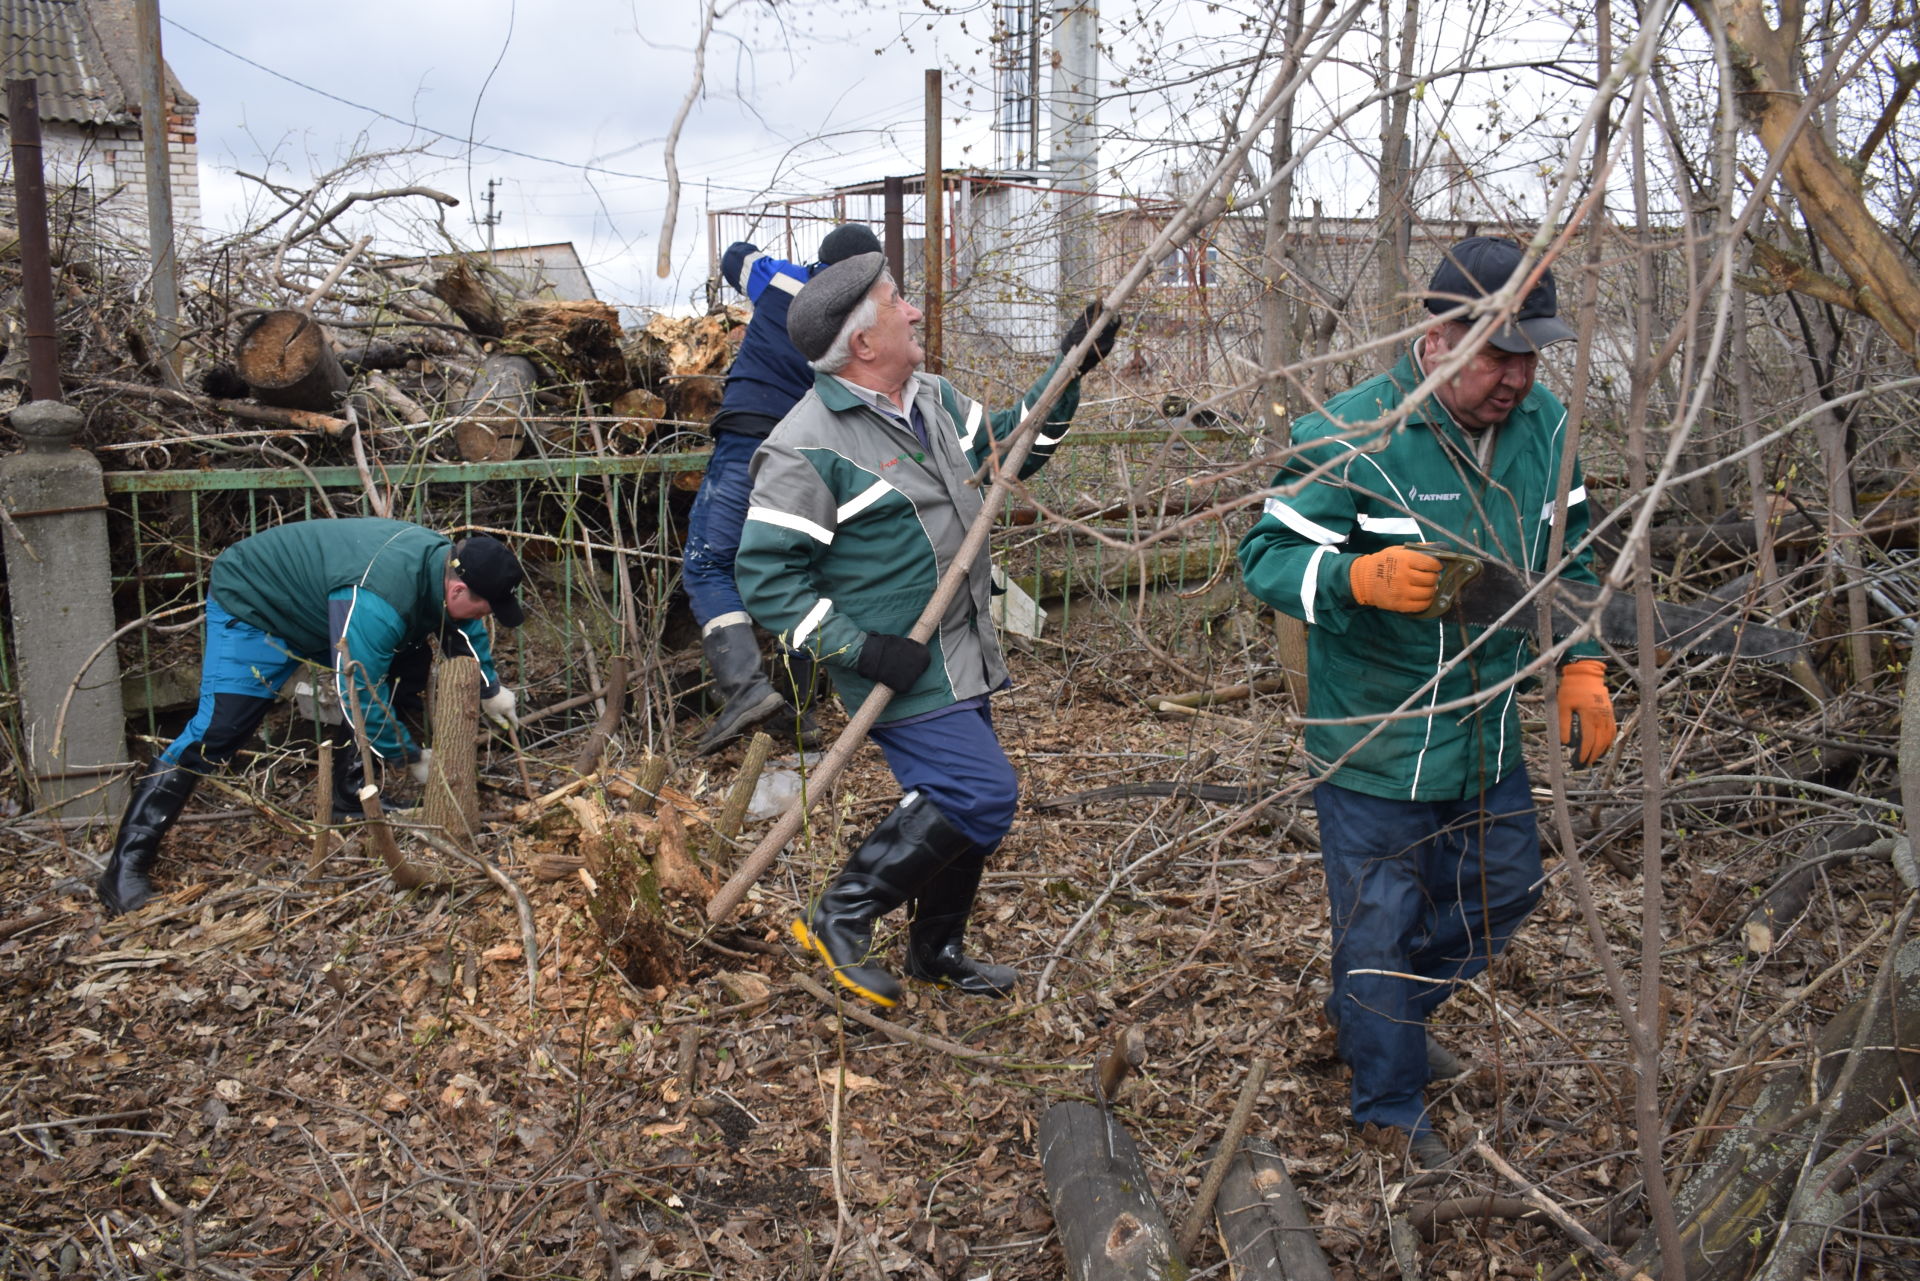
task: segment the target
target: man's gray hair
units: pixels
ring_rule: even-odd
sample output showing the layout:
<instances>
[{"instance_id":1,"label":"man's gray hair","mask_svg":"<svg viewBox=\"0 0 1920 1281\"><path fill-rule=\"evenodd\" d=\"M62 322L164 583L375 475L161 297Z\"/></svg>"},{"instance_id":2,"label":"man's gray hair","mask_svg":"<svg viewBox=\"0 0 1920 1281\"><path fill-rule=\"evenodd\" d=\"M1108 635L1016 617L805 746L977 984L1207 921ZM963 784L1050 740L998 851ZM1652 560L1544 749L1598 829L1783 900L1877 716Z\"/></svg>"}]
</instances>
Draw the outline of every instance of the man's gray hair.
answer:
<instances>
[{"instance_id":1,"label":"man's gray hair","mask_svg":"<svg viewBox=\"0 0 1920 1281\"><path fill-rule=\"evenodd\" d=\"M819 359L809 362L812 369L820 373L837 374L849 363L852 354L850 348L852 336L856 333L873 327L878 321L878 303L875 293L881 285L892 282L891 273L883 271L863 299L848 315L830 347Z\"/></svg>"}]
</instances>

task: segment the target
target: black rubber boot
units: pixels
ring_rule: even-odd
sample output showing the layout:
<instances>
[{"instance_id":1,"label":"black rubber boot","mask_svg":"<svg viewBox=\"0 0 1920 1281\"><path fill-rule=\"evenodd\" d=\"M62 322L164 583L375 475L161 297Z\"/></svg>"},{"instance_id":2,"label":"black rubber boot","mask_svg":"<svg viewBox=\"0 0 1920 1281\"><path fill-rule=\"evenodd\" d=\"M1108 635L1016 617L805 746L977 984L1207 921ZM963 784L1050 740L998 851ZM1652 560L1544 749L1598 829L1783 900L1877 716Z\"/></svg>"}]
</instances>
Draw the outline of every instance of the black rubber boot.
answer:
<instances>
[{"instance_id":1,"label":"black rubber boot","mask_svg":"<svg viewBox=\"0 0 1920 1281\"><path fill-rule=\"evenodd\" d=\"M149 876L157 858L159 844L174 824L198 783L198 775L183 766L159 765L136 783L130 803L123 817L114 846L96 887L99 899L109 916L137 910L155 894Z\"/></svg>"},{"instance_id":2,"label":"black rubber boot","mask_svg":"<svg viewBox=\"0 0 1920 1281\"><path fill-rule=\"evenodd\" d=\"M785 709L785 701L762 672L760 654L751 624L743 622L711 627L702 636L702 646L723 704L695 747L696 754L705 755L716 752L762 721Z\"/></svg>"},{"instance_id":3,"label":"black rubber boot","mask_svg":"<svg viewBox=\"0 0 1920 1281\"><path fill-rule=\"evenodd\" d=\"M802 944L828 962L837 982L867 1000L888 1008L898 1003L900 982L882 967L870 963L873 923L906 901L915 888L924 885L971 844L951 826L931 801L916 791L908 795L859 846L804 918L793 923L793 932Z\"/></svg>"},{"instance_id":4,"label":"black rubber boot","mask_svg":"<svg viewBox=\"0 0 1920 1281\"><path fill-rule=\"evenodd\" d=\"M354 743L350 740L344 744L336 743L333 750L332 765L332 817L335 822L357 821L364 818L364 809L359 794L365 780L364 763Z\"/></svg>"},{"instance_id":5,"label":"black rubber boot","mask_svg":"<svg viewBox=\"0 0 1920 1281\"><path fill-rule=\"evenodd\" d=\"M971 995L999 998L1010 996L1019 980L1016 970L967 957L961 943L985 865L986 852L974 847L950 863L918 891L913 902L909 933L907 973L910 977Z\"/></svg>"}]
</instances>

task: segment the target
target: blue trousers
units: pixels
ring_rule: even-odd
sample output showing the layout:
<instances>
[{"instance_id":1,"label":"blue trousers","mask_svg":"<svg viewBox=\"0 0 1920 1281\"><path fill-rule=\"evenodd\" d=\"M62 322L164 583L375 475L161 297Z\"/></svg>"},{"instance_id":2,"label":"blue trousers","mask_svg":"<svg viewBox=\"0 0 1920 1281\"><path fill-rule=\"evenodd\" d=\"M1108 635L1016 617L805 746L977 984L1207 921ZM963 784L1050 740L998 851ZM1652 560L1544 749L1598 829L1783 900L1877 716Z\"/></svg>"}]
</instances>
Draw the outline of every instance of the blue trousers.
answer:
<instances>
[{"instance_id":1,"label":"blue trousers","mask_svg":"<svg viewBox=\"0 0 1920 1281\"><path fill-rule=\"evenodd\" d=\"M982 705L897 726L876 725L870 732L904 793L917 789L932 800L954 829L989 853L1010 830L1017 805L1018 778L993 729L989 707Z\"/></svg>"},{"instance_id":2,"label":"blue trousers","mask_svg":"<svg viewBox=\"0 0 1920 1281\"><path fill-rule=\"evenodd\" d=\"M195 713L180 735L160 754L160 763L178 765L189 749L201 744L200 758L211 764L224 764L247 741L271 707L278 691L300 663L286 641L236 619L209 595L206 603L205 644L202 659L200 697Z\"/></svg>"},{"instance_id":3,"label":"blue trousers","mask_svg":"<svg viewBox=\"0 0 1920 1281\"><path fill-rule=\"evenodd\" d=\"M1377 1123L1419 1132L1428 1128L1422 1094L1429 1078L1425 1053L1426 1019L1452 993L1455 984L1481 973L1502 950L1538 902L1542 866L1534 806L1524 765L1480 794L1453 802L1420 802L1382 799L1323 782L1314 791L1328 891L1333 942L1333 988L1326 1012L1337 1029L1338 1054L1352 1069L1351 1113L1355 1124Z\"/></svg>"},{"instance_id":4,"label":"blue trousers","mask_svg":"<svg viewBox=\"0 0 1920 1281\"><path fill-rule=\"evenodd\" d=\"M763 438L723 430L714 432L712 449L705 474L691 509L683 561L683 581L697 625L703 628L714 618L727 614L747 612L734 580L734 565L749 504L751 488L750 463Z\"/></svg>"}]
</instances>

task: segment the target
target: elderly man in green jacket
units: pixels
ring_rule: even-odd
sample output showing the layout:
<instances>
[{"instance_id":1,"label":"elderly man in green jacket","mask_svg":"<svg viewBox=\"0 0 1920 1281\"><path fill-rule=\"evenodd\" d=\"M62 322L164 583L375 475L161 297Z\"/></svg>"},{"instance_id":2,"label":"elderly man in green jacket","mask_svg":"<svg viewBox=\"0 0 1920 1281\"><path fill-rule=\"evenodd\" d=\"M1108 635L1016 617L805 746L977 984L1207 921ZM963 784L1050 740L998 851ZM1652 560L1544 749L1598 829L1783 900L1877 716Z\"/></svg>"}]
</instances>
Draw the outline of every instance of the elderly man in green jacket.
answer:
<instances>
[{"instance_id":1,"label":"elderly man in green jacket","mask_svg":"<svg viewBox=\"0 0 1920 1281\"><path fill-rule=\"evenodd\" d=\"M243 539L215 558L209 579L199 705L189 723L137 783L96 891L109 915L135 910L152 897L151 873L160 845L202 777L225 765L253 735L283 685L303 663L330 669L340 706L361 718L370 749L382 759L410 764L418 781L426 779L428 750L416 744L388 701L396 662L438 636L444 653L473 656L483 669L482 709L499 722L516 723L516 695L498 681L483 618L518 627L523 615L516 593L524 572L507 546L485 534L456 541L406 521L368 518L290 522ZM333 806L335 819L358 817L364 764L349 741L334 755Z\"/></svg>"},{"instance_id":2,"label":"elderly man in green jacket","mask_svg":"<svg viewBox=\"0 0 1920 1281\"><path fill-rule=\"evenodd\" d=\"M968 957L961 940L987 860L1011 826L1018 782L992 727L987 697L1009 682L990 612L990 566L984 550L967 568L967 579L927 645L908 638L982 507L982 489L967 484L1052 378L1057 358L1018 407L991 413L938 376L917 372L924 354L914 328L921 314L900 292L877 253L848 258L813 277L788 310L788 334L816 372L812 389L782 420L753 459L750 507L735 565L736 583L752 616L789 646L824 662L843 703L856 709L877 683L897 693L872 731L905 795L857 849L793 929L803 944L826 960L839 984L882 1007L897 1004L901 984L871 953L874 921L911 899L906 972L913 977L975 995L1005 997L1017 982L1014 970ZM1030 475L1050 457L1079 403L1077 376L1050 411L1021 472ZM1097 309L1089 306L1060 343L1063 355L1083 340ZM1113 344L1109 323L1077 373L1087 373Z\"/></svg>"},{"instance_id":3,"label":"elderly man in green jacket","mask_svg":"<svg viewBox=\"0 0 1920 1281\"><path fill-rule=\"evenodd\" d=\"M1525 294L1512 320L1487 333L1457 371L1417 404L1408 396L1432 371L1461 354L1473 324L1462 306L1506 287L1524 256L1511 240L1475 236L1452 247L1431 281L1427 305L1437 318L1390 371L1347 391L1293 424L1291 455L1239 553L1250 592L1308 625L1308 734L1334 941L1333 986L1326 1010L1352 1074L1352 1119L1404 1146L1418 1167L1443 1165L1451 1155L1428 1121L1422 1092L1430 1080L1466 1070L1425 1028L1429 1014L1503 949L1539 899L1540 846L1521 745L1514 676L1532 653L1525 635L1418 617L1434 601L1441 563L1408 544L1432 542L1529 571L1544 571L1552 521L1565 512L1567 548L1579 548L1588 531L1586 495L1577 464L1564 503L1557 491L1565 443L1566 409L1535 381L1540 348L1575 335L1558 316L1556 286L1549 271ZM1561 657L1559 728L1584 764L1606 752L1616 730L1598 645L1582 641ZM1580 548L1563 570L1570 579L1593 583L1590 549Z\"/></svg>"}]
</instances>

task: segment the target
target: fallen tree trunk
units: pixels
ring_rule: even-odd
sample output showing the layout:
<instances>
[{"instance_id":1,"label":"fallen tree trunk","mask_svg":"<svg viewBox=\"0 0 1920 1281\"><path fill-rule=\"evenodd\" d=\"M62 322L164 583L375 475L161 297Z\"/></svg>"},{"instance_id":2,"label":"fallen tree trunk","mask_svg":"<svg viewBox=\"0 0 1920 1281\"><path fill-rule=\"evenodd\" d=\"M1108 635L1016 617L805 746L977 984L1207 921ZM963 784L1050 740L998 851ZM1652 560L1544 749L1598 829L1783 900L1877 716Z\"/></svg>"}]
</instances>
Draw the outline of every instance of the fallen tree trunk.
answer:
<instances>
[{"instance_id":1,"label":"fallen tree trunk","mask_svg":"<svg viewBox=\"0 0 1920 1281\"><path fill-rule=\"evenodd\" d=\"M524 357L495 353L487 357L464 398L455 408L454 438L462 458L470 462L510 461L521 452L537 377L535 366Z\"/></svg>"},{"instance_id":2,"label":"fallen tree trunk","mask_svg":"<svg viewBox=\"0 0 1920 1281\"><path fill-rule=\"evenodd\" d=\"M1042 1119L1039 1138L1045 1182L1070 1281L1167 1281L1187 1275L1169 1228L1151 1193L1147 1174L1132 1138L1111 1114L1088 1104L1068 1101L1051 1106Z\"/></svg>"},{"instance_id":3,"label":"fallen tree trunk","mask_svg":"<svg viewBox=\"0 0 1920 1281\"><path fill-rule=\"evenodd\" d=\"M241 334L234 351L233 366L260 403L290 409L327 413L335 412L350 383L321 326L309 314L295 310L275 310L256 317Z\"/></svg>"},{"instance_id":4,"label":"fallen tree trunk","mask_svg":"<svg viewBox=\"0 0 1920 1281\"><path fill-rule=\"evenodd\" d=\"M1688 1281L1734 1281L1746 1277L1765 1249L1802 1249L1810 1228L1816 1254L1821 1236L1855 1205L1846 1193L1849 1167L1859 1178L1890 1152L1882 1126L1898 1122L1920 1084L1920 940L1911 940L1890 956L1874 991L1850 1004L1830 1021L1812 1045L1812 1081L1805 1070L1775 1071L1742 1121L1733 1125L1675 1197ZM1627 1258L1651 1273L1677 1278L1682 1271L1658 1268L1658 1248L1650 1232ZM1893 1159L1905 1164L1911 1155L1895 1143ZM1775 1240L1784 1217L1790 1230Z\"/></svg>"},{"instance_id":5,"label":"fallen tree trunk","mask_svg":"<svg viewBox=\"0 0 1920 1281\"><path fill-rule=\"evenodd\" d=\"M430 285L429 292L446 304L471 332L484 337L499 338L505 331L506 312L499 299L484 283L472 264L465 259L457 259Z\"/></svg>"}]
</instances>

